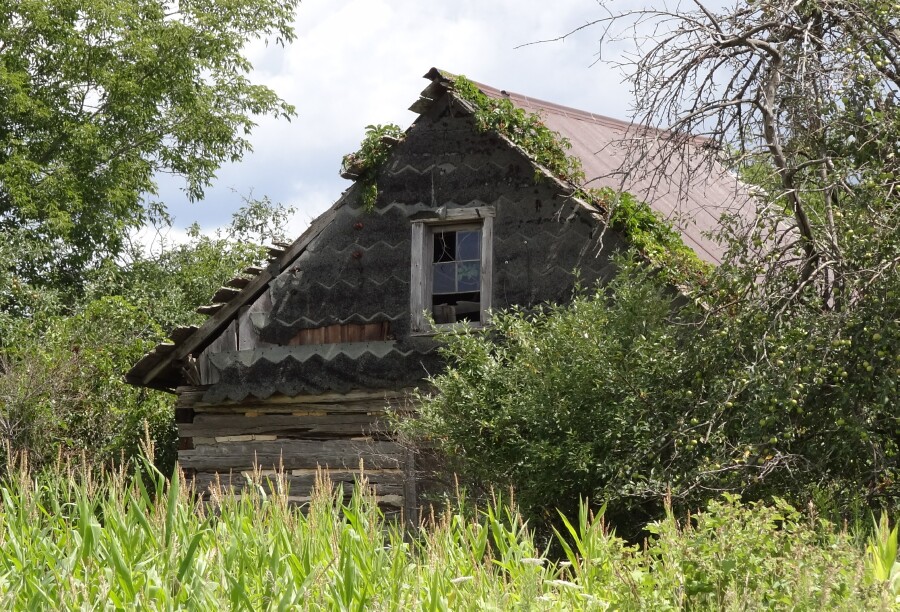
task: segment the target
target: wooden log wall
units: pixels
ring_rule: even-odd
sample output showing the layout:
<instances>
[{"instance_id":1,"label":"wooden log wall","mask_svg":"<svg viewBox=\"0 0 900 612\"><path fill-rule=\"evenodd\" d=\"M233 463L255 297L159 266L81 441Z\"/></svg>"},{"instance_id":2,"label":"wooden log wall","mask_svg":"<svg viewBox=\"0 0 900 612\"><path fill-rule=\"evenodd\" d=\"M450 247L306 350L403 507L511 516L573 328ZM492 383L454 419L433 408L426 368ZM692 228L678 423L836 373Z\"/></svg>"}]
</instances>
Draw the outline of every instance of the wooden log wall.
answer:
<instances>
[{"instance_id":1,"label":"wooden log wall","mask_svg":"<svg viewBox=\"0 0 900 612\"><path fill-rule=\"evenodd\" d=\"M334 485L349 495L355 481L359 479L361 466L379 504L387 511L404 511L408 520L414 520L415 498L414 469L410 452L389 437L387 413L411 411L407 391L356 391L345 394L331 393L319 395L290 397L278 396L263 400L252 398L243 401L212 404L202 402L204 388L184 387L177 390L179 397L176 409L179 437L179 461L183 471L198 492L205 493L213 483L241 489L256 480L273 489L278 473L289 487L289 500L298 503L308 502L319 470L324 470Z\"/></svg>"}]
</instances>

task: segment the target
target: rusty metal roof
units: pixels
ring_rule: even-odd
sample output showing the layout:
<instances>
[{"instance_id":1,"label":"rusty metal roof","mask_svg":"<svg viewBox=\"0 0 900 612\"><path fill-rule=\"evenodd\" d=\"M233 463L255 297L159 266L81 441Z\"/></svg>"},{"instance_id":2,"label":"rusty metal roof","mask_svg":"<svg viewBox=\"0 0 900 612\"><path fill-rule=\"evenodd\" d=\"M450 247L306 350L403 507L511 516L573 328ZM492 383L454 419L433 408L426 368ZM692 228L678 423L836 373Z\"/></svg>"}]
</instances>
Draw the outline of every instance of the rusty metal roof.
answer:
<instances>
[{"instance_id":1,"label":"rusty metal roof","mask_svg":"<svg viewBox=\"0 0 900 612\"><path fill-rule=\"evenodd\" d=\"M539 114L546 125L571 142L570 154L580 159L586 176L585 187L608 187L627 192L646 202L680 231L685 243L703 259L714 264L721 263L726 248L708 235L717 229L723 213L747 217L753 214L753 209L747 190L732 172L710 160L708 153L702 149L704 139L691 139L689 144L679 146L675 155L665 157L666 132L511 92L473 81L487 95L494 98L506 98L522 109ZM437 91L451 85L453 75L435 68L424 75L433 81L423 92L423 98L434 98Z\"/></svg>"}]
</instances>

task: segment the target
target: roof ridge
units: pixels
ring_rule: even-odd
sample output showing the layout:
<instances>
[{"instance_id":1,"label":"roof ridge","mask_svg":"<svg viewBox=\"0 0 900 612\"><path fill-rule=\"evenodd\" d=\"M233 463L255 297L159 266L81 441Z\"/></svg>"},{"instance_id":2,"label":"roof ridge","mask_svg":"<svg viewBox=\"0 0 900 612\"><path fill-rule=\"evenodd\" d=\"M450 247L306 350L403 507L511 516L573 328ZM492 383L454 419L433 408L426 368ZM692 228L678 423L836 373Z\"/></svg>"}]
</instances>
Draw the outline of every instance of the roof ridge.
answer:
<instances>
[{"instance_id":1,"label":"roof ridge","mask_svg":"<svg viewBox=\"0 0 900 612\"><path fill-rule=\"evenodd\" d=\"M576 119L581 119L608 125L614 127L648 129L655 129L635 122L623 120L564 105L519 93L496 88L476 81L471 81L490 97L509 99L514 102L523 101L529 106L554 112Z\"/></svg>"},{"instance_id":2,"label":"roof ridge","mask_svg":"<svg viewBox=\"0 0 900 612\"><path fill-rule=\"evenodd\" d=\"M587 121L596 124L614 128L620 128L626 131L635 130L642 133L672 136L678 134L667 129L641 123L631 120L625 120L569 106L515 92L497 88L479 81L468 79L472 84L476 86L487 96L496 99L508 99L521 108L543 110L569 118ZM438 84L441 79L450 83L459 75L438 68L433 68L423 76ZM699 145L709 141L707 137L690 134L686 135L687 139Z\"/></svg>"}]
</instances>

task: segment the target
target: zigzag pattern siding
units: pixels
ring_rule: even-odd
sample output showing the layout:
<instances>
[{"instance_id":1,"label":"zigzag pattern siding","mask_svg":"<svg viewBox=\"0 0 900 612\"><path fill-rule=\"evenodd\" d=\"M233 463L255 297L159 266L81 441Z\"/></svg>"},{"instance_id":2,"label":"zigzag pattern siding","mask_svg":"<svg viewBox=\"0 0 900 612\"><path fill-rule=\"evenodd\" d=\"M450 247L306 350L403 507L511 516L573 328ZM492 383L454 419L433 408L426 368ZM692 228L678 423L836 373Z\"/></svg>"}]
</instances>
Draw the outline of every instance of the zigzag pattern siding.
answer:
<instances>
[{"instance_id":1,"label":"zigzag pattern siding","mask_svg":"<svg viewBox=\"0 0 900 612\"><path fill-rule=\"evenodd\" d=\"M203 397L203 402L214 403L228 400L239 401L249 396L264 399L276 394L292 397L299 395L313 395L329 391L345 393L353 389L398 389L415 386L427 376L442 371L442 362L432 345L419 350L387 342L367 344L390 345L389 350L353 350L345 348L326 352L297 350L311 347L282 347L253 352L258 356L248 355L244 352L219 354L213 361L214 366L220 368L220 382L210 387Z\"/></svg>"},{"instance_id":2,"label":"zigzag pattern siding","mask_svg":"<svg viewBox=\"0 0 900 612\"><path fill-rule=\"evenodd\" d=\"M493 134L478 132L470 117L447 115L432 121L422 117L396 147L378 179L378 195L375 210L367 212L353 189L346 194L333 219L290 266L269 284L270 309L259 330L259 346L283 347L293 343L300 332L345 324L389 324L393 349L385 354L340 352L326 357L317 353L302 358L295 354L274 361L269 353L239 351L231 357L221 353L213 383L204 401L238 400L251 395L262 399L278 392L289 396L355 389L411 387L441 368L433 340L419 338L411 345L410 318L411 215L443 207L452 208L493 207L495 212L493 240L493 309L568 301L577 280L587 287L613 272L607 255L600 256L600 227L589 211L561 192L557 182L536 179L534 169L524 155ZM611 232L604 237L604 253L621 245L620 239Z\"/></svg>"}]
</instances>

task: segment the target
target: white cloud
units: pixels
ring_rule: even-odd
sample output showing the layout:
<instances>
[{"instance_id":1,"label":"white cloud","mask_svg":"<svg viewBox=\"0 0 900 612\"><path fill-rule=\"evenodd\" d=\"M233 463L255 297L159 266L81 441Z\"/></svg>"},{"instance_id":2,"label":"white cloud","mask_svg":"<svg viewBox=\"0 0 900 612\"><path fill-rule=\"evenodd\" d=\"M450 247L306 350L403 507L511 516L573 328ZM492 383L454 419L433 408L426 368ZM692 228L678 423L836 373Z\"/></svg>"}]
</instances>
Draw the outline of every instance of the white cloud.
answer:
<instances>
[{"instance_id":1,"label":"white cloud","mask_svg":"<svg viewBox=\"0 0 900 612\"><path fill-rule=\"evenodd\" d=\"M605 65L591 66L598 48L599 30L587 30L563 42L514 48L532 41L553 38L603 14L592 0L558 0L552 3L529 0L458 0L454 2L425 2L421 0L303 0L296 15L297 40L285 48L254 42L247 51L256 68L252 78L271 87L297 108L298 116L290 122L262 118L251 139L255 150L241 162L223 167L205 201L189 207L174 181L163 179L160 193L174 213L179 227L197 219L205 230L226 224L241 202L239 193L270 197L299 209L290 229L298 232L350 185L336 175L342 155L356 148L367 124L394 122L406 127L416 118L407 109L427 83L420 77L434 65L501 88L618 117L626 117L629 104L628 90L615 70Z\"/></svg>"}]
</instances>

